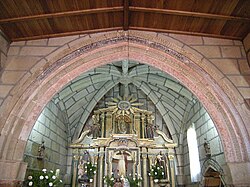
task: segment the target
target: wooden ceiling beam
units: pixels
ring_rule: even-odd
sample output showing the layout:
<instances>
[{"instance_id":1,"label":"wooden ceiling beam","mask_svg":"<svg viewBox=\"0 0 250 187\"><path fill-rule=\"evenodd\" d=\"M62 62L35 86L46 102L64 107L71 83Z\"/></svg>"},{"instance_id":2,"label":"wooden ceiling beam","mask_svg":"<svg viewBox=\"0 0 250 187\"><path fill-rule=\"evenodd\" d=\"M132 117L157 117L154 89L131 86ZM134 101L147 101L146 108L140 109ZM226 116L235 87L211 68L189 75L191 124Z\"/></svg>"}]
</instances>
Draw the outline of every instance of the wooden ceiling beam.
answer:
<instances>
[{"instance_id":1,"label":"wooden ceiling beam","mask_svg":"<svg viewBox=\"0 0 250 187\"><path fill-rule=\"evenodd\" d=\"M206 13L196 12L182 11L178 10L160 9L154 8L136 7L133 6L129 7L129 9L130 11L146 13L154 13L172 15L182 16L193 17L202 18L215 19L230 20L234 20L244 22L250 22L250 18L242 17L231 16L215 14Z\"/></svg>"},{"instance_id":2,"label":"wooden ceiling beam","mask_svg":"<svg viewBox=\"0 0 250 187\"><path fill-rule=\"evenodd\" d=\"M100 8L94 9L76 10L72 11L68 11L52 13L35 15L25 16L20 17L8 18L0 19L0 24L14 22L21 22L31 20L44 19L49 18L62 17L73 16L89 14L96 14L101 13L116 12L123 11L123 7L121 6L119 6L117 7Z\"/></svg>"},{"instance_id":3,"label":"wooden ceiling beam","mask_svg":"<svg viewBox=\"0 0 250 187\"><path fill-rule=\"evenodd\" d=\"M77 31L66 32L60 33L47 34L34 36L21 37L15 38L12 39L13 42L18 41L33 40L49 38L57 37L61 37L73 35L84 34L88 34L100 32L105 32L117 30L121 30L124 28L122 27L113 27L109 28L95 29L91 30Z\"/></svg>"},{"instance_id":4,"label":"wooden ceiling beam","mask_svg":"<svg viewBox=\"0 0 250 187\"><path fill-rule=\"evenodd\" d=\"M123 15L123 28L124 30L128 30L129 26L129 0L124 0L124 4Z\"/></svg>"},{"instance_id":5,"label":"wooden ceiling beam","mask_svg":"<svg viewBox=\"0 0 250 187\"><path fill-rule=\"evenodd\" d=\"M209 37L220 38L229 39L242 40L242 38L240 37L224 35L214 34L205 33L195 32L186 31L174 30L165 29L155 28L150 28L140 27L130 26L129 29L132 30L134 30L148 31L157 32L167 33L180 34L187 35L200 36Z\"/></svg>"}]
</instances>

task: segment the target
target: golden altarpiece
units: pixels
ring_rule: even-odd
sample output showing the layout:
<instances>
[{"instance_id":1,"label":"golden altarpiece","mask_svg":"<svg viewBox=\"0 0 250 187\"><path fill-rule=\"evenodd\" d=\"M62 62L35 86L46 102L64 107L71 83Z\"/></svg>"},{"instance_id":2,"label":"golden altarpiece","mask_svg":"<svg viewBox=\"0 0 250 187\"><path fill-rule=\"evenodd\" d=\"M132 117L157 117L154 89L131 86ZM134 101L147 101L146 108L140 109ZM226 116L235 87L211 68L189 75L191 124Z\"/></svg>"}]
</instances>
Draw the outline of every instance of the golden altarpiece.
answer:
<instances>
[{"instance_id":1,"label":"golden altarpiece","mask_svg":"<svg viewBox=\"0 0 250 187\"><path fill-rule=\"evenodd\" d=\"M95 110L92 119L92 124L90 128L82 133L79 139L75 140L70 146L73 150L73 162L72 167L73 176L72 185L73 187L84 186L89 186L96 187L107 186L104 180L105 176L113 177L115 181L119 182L129 177L135 178L136 177L141 176L140 186L145 186L149 187L158 186L175 186L174 157L174 149L177 145L154 125L154 117L151 111L144 110L137 108L142 103L136 103L136 100L131 97L126 99L122 98L114 98L112 102L108 102L108 107ZM164 178L164 183L160 184L153 180L153 177L149 175L152 165L159 161L163 163L163 167L165 171ZM84 163L90 162L96 165L97 169L92 181L87 183L82 182L81 178L84 176ZM130 186L124 184L122 186Z\"/></svg>"}]
</instances>

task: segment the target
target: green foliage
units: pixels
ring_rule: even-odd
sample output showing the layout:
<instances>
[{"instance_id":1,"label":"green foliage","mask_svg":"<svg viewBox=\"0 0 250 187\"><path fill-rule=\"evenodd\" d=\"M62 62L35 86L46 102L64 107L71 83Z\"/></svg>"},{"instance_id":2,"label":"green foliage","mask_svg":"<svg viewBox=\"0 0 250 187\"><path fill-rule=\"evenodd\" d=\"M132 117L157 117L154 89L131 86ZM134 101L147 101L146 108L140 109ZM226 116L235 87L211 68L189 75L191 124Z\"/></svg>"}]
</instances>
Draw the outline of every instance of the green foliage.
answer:
<instances>
[{"instance_id":1,"label":"green foliage","mask_svg":"<svg viewBox=\"0 0 250 187\"><path fill-rule=\"evenodd\" d=\"M104 180L108 187L110 186L113 187L113 186L115 182L113 174L110 178L110 176L104 176Z\"/></svg>"},{"instance_id":2,"label":"green foliage","mask_svg":"<svg viewBox=\"0 0 250 187\"><path fill-rule=\"evenodd\" d=\"M165 175L165 172L163 166L161 166L157 164L156 165L152 165L152 167L150 171L149 176L152 176L154 180L155 179L163 179Z\"/></svg>"},{"instance_id":3,"label":"green foliage","mask_svg":"<svg viewBox=\"0 0 250 187\"><path fill-rule=\"evenodd\" d=\"M96 173L97 167L90 162L87 162L85 165L85 172L88 178L89 179L93 179L93 178Z\"/></svg>"},{"instance_id":4,"label":"green foliage","mask_svg":"<svg viewBox=\"0 0 250 187\"><path fill-rule=\"evenodd\" d=\"M134 177L127 177L128 181L129 181L130 187L139 187L140 185L141 180L142 182L142 178L138 176L136 177L132 178Z\"/></svg>"},{"instance_id":5,"label":"green foliage","mask_svg":"<svg viewBox=\"0 0 250 187\"><path fill-rule=\"evenodd\" d=\"M63 186L62 179L61 181L58 175L60 174L50 170L51 171L47 171L47 169L43 169L42 171L33 171L28 175L26 180L25 181L25 186L40 187L51 187L49 186L58 187Z\"/></svg>"}]
</instances>

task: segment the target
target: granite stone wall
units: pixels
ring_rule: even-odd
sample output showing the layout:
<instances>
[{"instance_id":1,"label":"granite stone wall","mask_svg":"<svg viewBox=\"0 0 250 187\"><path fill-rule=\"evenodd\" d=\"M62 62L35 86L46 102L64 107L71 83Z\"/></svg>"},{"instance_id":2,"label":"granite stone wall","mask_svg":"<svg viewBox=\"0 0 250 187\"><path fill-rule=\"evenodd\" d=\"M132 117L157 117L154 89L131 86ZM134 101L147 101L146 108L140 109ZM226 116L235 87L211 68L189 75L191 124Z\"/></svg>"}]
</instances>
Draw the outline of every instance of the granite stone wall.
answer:
<instances>
[{"instance_id":1,"label":"granite stone wall","mask_svg":"<svg viewBox=\"0 0 250 187\"><path fill-rule=\"evenodd\" d=\"M210 145L211 153L212 166L217 168L219 172L222 170L226 173L228 173L224 155L224 153L220 138L214 124L209 115L198 100L191 108L188 115L186 123L184 136L183 143L183 155L184 161L183 166L185 178L185 182L187 186L196 186L199 184L191 182L190 171L190 167L189 154L187 140L187 130L192 123L194 124L196 132L198 147L199 155L201 170L201 183L202 179L203 172L208 168L210 162L204 162L208 161L205 154L204 144L205 138ZM223 179L230 180L229 176L223 176Z\"/></svg>"},{"instance_id":2,"label":"granite stone wall","mask_svg":"<svg viewBox=\"0 0 250 187\"><path fill-rule=\"evenodd\" d=\"M32 130L27 143L24 155L24 161L28 163L28 169L33 170L40 170L44 168L49 169L54 169L52 170L60 169L61 176L66 173L67 157L68 152L67 147L68 145L67 120L65 115L53 101L49 102L40 115ZM44 155L43 159L40 159L38 151L40 144L44 141L45 148Z\"/></svg>"}]
</instances>

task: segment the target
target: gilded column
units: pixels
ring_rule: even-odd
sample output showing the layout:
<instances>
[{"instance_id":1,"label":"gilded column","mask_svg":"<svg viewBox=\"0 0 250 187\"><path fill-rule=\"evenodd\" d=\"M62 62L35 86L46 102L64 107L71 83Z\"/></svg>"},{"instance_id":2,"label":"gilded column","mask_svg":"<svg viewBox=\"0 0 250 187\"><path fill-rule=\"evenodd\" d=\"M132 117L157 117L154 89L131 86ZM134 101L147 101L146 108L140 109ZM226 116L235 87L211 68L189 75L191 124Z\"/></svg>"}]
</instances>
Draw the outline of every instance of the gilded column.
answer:
<instances>
[{"instance_id":1,"label":"gilded column","mask_svg":"<svg viewBox=\"0 0 250 187\"><path fill-rule=\"evenodd\" d=\"M98 155L95 155L94 158L94 163L97 167L97 171L98 169L98 164L97 166L98 162L97 164L98 160ZM98 185L97 181L98 179L97 178L97 174L95 174L94 179L94 187L98 187L98 186L97 183ZM97 153L97 150L96 151Z\"/></svg>"},{"instance_id":2,"label":"gilded column","mask_svg":"<svg viewBox=\"0 0 250 187\"><path fill-rule=\"evenodd\" d=\"M103 112L101 115L101 126L102 124L101 133L101 138L104 138L105 127L104 129L105 125L105 121L103 120L105 120L105 116Z\"/></svg>"},{"instance_id":3,"label":"gilded column","mask_svg":"<svg viewBox=\"0 0 250 187\"><path fill-rule=\"evenodd\" d=\"M140 137L144 139L145 137L145 114L142 114L141 117L142 123L142 127L141 131L142 137Z\"/></svg>"},{"instance_id":4,"label":"gilded column","mask_svg":"<svg viewBox=\"0 0 250 187\"><path fill-rule=\"evenodd\" d=\"M112 124L113 126L112 120L112 116L111 112L108 112L106 115L106 137L109 137L111 133L115 133L113 132L112 131Z\"/></svg>"},{"instance_id":5,"label":"gilded column","mask_svg":"<svg viewBox=\"0 0 250 187\"><path fill-rule=\"evenodd\" d=\"M103 164L104 154L103 153L104 149L102 148L100 148L100 152L101 152L99 156L99 160L98 164L99 162L98 166L99 164L98 173L98 181L99 185L97 186L103 186Z\"/></svg>"},{"instance_id":6,"label":"gilded column","mask_svg":"<svg viewBox=\"0 0 250 187\"><path fill-rule=\"evenodd\" d=\"M147 173L147 153L145 148L143 148L142 152L142 156L143 170L143 186L148 186Z\"/></svg>"},{"instance_id":7,"label":"gilded column","mask_svg":"<svg viewBox=\"0 0 250 187\"><path fill-rule=\"evenodd\" d=\"M150 168L150 170L153 163L153 157L152 156L148 156ZM153 177L151 175L150 177L150 187L153 187L154 185Z\"/></svg>"},{"instance_id":8,"label":"gilded column","mask_svg":"<svg viewBox=\"0 0 250 187\"><path fill-rule=\"evenodd\" d=\"M140 114L139 113L135 113L134 118L134 125L136 133L138 138L140 138Z\"/></svg>"}]
</instances>

